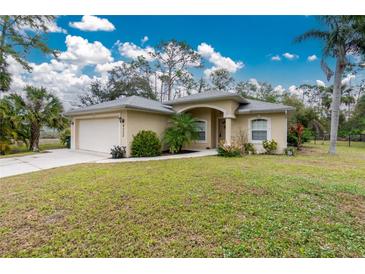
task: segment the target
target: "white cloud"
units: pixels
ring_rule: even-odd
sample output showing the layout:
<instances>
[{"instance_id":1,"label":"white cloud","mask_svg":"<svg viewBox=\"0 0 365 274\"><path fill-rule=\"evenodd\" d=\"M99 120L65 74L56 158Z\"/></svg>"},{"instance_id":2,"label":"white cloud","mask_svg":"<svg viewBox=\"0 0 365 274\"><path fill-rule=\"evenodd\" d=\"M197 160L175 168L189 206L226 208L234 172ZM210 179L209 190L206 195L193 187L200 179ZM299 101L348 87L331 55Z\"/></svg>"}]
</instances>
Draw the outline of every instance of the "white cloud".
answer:
<instances>
[{"instance_id":1,"label":"white cloud","mask_svg":"<svg viewBox=\"0 0 365 274\"><path fill-rule=\"evenodd\" d=\"M62 33L67 34L67 30L64 29L60 27L56 24L57 23L53 21L48 23L47 22L46 26L49 32L54 33Z\"/></svg>"},{"instance_id":2,"label":"white cloud","mask_svg":"<svg viewBox=\"0 0 365 274\"><path fill-rule=\"evenodd\" d=\"M293 95L301 97L303 94L303 90L299 88L294 85L293 85L289 87L288 90L290 95Z\"/></svg>"},{"instance_id":3,"label":"white cloud","mask_svg":"<svg viewBox=\"0 0 365 274\"><path fill-rule=\"evenodd\" d=\"M354 63L357 64L362 64L360 63L364 61L363 60L362 55L357 53L353 51L351 51L346 54L349 61Z\"/></svg>"},{"instance_id":4,"label":"white cloud","mask_svg":"<svg viewBox=\"0 0 365 274\"><path fill-rule=\"evenodd\" d=\"M279 55L276 55L270 58L272 59L270 60L275 61L281 61L281 59Z\"/></svg>"},{"instance_id":5,"label":"white cloud","mask_svg":"<svg viewBox=\"0 0 365 274\"><path fill-rule=\"evenodd\" d=\"M289 53L290 52L285 52L287 53L282 54L282 56L289 60L291 60L298 59L299 57L298 55Z\"/></svg>"},{"instance_id":6,"label":"white cloud","mask_svg":"<svg viewBox=\"0 0 365 274\"><path fill-rule=\"evenodd\" d=\"M149 39L149 37L148 36L144 36L141 40L141 44L144 45Z\"/></svg>"},{"instance_id":7,"label":"white cloud","mask_svg":"<svg viewBox=\"0 0 365 274\"><path fill-rule=\"evenodd\" d=\"M295 85L291 85L288 89L289 94L292 95L300 95L300 91Z\"/></svg>"},{"instance_id":8,"label":"white cloud","mask_svg":"<svg viewBox=\"0 0 365 274\"><path fill-rule=\"evenodd\" d=\"M249 96L256 96L257 90L258 92L261 88L261 86L259 82L255 78L251 78L247 81L251 86L246 87L244 91Z\"/></svg>"},{"instance_id":9,"label":"white cloud","mask_svg":"<svg viewBox=\"0 0 365 274\"><path fill-rule=\"evenodd\" d=\"M205 71L205 74L208 75L215 70L220 69L225 69L230 72L234 73L238 70L244 67L244 65L241 61L236 62L231 59L232 58L222 56L219 52L216 52L212 46L206 43L201 43L198 47L198 52L202 57L206 59L211 63L213 64L213 66Z\"/></svg>"},{"instance_id":10,"label":"white cloud","mask_svg":"<svg viewBox=\"0 0 365 274\"><path fill-rule=\"evenodd\" d=\"M23 70L19 70L16 64L9 62L9 67L13 72L13 81L11 87L11 91L20 91L27 85L33 85L37 87L44 87L51 92L58 96L63 103L65 109L68 109L78 101L78 96L85 92L93 79L97 77L85 75L81 73L77 66L73 64L69 64L52 59L49 63L44 62L40 64L30 63L33 69L31 73Z\"/></svg>"},{"instance_id":11,"label":"white cloud","mask_svg":"<svg viewBox=\"0 0 365 274\"><path fill-rule=\"evenodd\" d=\"M137 59L137 57L142 56L148 61L154 60L150 53L155 53L154 48L150 47L142 48L130 42L121 43L118 41L115 43L120 46L118 48L121 55L132 59Z\"/></svg>"},{"instance_id":12,"label":"white cloud","mask_svg":"<svg viewBox=\"0 0 365 274\"><path fill-rule=\"evenodd\" d=\"M253 78L250 78L248 81L249 83L257 87L257 88L261 88L261 86L258 82L257 79Z\"/></svg>"},{"instance_id":13,"label":"white cloud","mask_svg":"<svg viewBox=\"0 0 365 274\"><path fill-rule=\"evenodd\" d=\"M63 29L64 28L59 27L55 21L46 21L45 23L45 27L46 27L48 32L53 33L62 33L67 34L67 30ZM18 30L26 31L41 32L38 28L38 30L33 28L29 25L24 25Z\"/></svg>"},{"instance_id":14,"label":"white cloud","mask_svg":"<svg viewBox=\"0 0 365 274\"><path fill-rule=\"evenodd\" d=\"M6 61L8 64L9 65L8 70L11 74L16 74L24 72L22 65L21 65L11 56L7 56L6 59Z\"/></svg>"},{"instance_id":15,"label":"white cloud","mask_svg":"<svg viewBox=\"0 0 365 274\"><path fill-rule=\"evenodd\" d=\"M22 78L21 75L26 72L20 64L11 56L7 56L6 59L7 64L8 62L8 71L11 73L12 77L11 90L14 91L18 91L24 88L26 84Z\"/></svg>"},{"instance_id":16,"label":"white cloud","mask_svg":"<svg viewBox=\"0 0 365 274\"><path fill-rule=\"evenodd\" d=\"M105 81L107 76L106 72L114 66L122 63L122 61L113 62L110 51L97 41L90 43L85 39L81 37L68 35L65 41L67 48L66 52L61 52L59 59L52 59L48 62L44 62L39 64L31 63L33 69L31 73L26 71L14 60L10 57L7 59L9 64L9 69L13 77L13 81L11 86L11 90L16 91L20 91L26 85L33 85L39 87L43 86L58 96L67 110L73 105L77 104L79 95L84 94L93 80ZM95 74L88 75L82 72L85 65L92 65L95 69Z\"/></svg>"},{"instance_id":17,"label":"white cloud","mask_svg":"<svg viewBox=\"0 0 365 274\"><path fill-rule=\"evenodd\" d=\"M278 95L282 95L285 91L285 88L281 85L276 86L274 89L274 93L275 91Z\"/></svg>"},{"instance_id":18,"label":"white cloud","mask_svg":"<svg viewBox=\"0 0 365 274\"><path fill-rule=\"evenodd\" d=\"M316 55L311 55L309 56L308 56L307 60L310 62L312 62L318 59Z\"/></svg>"},{"instance_id":19,"label":"white cloud","mask_svg":"<svg viewBox=\"0 0 365 274\"><path fill-rule=\"evenodd\" d=\"M121 61L118 61L109 63L101 64L97 64L95 68L95 71L101 74L105 74L112 70L113 68L117 66L120 66L125 62Z\"/></svg>"},{"instance_id":20,"label":"white cloud","mask_svg":"<svg viewBox=\"0 0 365 274\"><path fill-rule=\"evenodd\" d=\"M319 80L316 80L316 82L317 86L324 87L326 87L326 85L323 81Z\"/></svg>"},{"instance_id":21,"label":"white cloud","mask_svg":"<svg viewBox=\"0 0 365 274\"><path fill-rule=\"evenodd\" d=\"M349 74L342 80L341 84L342 82L342 85L348 85L352 82L351 81L355 79L357 77L353 74Z\"/></svg>"},{"instance_id":22,"label":"white cloud","mask_svg":"<svg viewBox=\"0 0 365 274\"><path fill-rule=\"evenodd\" d=\"M85 31L113 31L115 30L115 26L108 20L104 18L100 18L96 16L88 15L86 15L82 17L81 22L70 22L69 24L71 27L79 29Z\"/></svg>"},{"instance_id":23,"label":"white cloud","mask_svg":"<svg viewBox=\"0 0 365 274\"><path fill-rule=\"evenodd\" d=\"M291 85L288 89L289 92L295 92L297 89L298 88L294 85Z\"/></svg>"},{"instance_id":24,"label":"white cloud","mask_svg":"<svg viewBox=\"0 0 365 274\"><path fill-rule=\"evenodd\" d=\"M114 61L111 55L111 52L98 41L91 43L86 39L79 36L75 36L67 35L65 43L66 43L67 49L65 52L61 52L59 59L65 61L73 63L78 65L82 67L89 64L101 64L110 62Z\"/></svg>"}]
</instances>

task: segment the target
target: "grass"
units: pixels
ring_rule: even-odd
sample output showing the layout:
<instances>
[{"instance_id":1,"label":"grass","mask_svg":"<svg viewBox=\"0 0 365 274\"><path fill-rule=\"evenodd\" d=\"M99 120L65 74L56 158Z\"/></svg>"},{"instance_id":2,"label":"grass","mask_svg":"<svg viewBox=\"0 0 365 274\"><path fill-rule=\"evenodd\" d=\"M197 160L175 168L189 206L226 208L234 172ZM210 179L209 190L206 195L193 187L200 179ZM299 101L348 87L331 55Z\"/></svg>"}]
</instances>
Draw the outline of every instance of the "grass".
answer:
<instances>
[{"instance_id":1,"label":"grass","mask_svg":"<svg viewBox=\"0 0 365 274\"><path fill-rule=\"evenodd\" d=\"M328 149L329 141L323 141L317 140L316 142L312 141L311 140L310 144L321 145L323 146L326 151ZM365 142L351 142L350 145L351 148L365 148ZM348 141L337 141L337 147L341 147L339 148L345 147L349 147Z\"/></svg>"},{"instance_id":2,"label":"grass","mask_svg":"<svg viewBox=\"0 0 365 274\"><path fill-rule=\"evenodd\" d=\"M349 147L339 144L337 156L329 156L326 152L328 146L311 144L297 157L255 155L242 158L229 158L211 157L161 161L108 164L87 164L65 167L2 179L0 185L0 256L5 257L365 257L365 146Z\"/></svg>"},{"instance_id":3,"label":"grass","mask_svg":"<svg viewBox=\"0 0 365 274\"><path fill-rule=\"evenodd\" d=\"M10 151L8 154L4 155L0 155L0 159L3 158L17 157L35 154L38 152L33 152L28 150L27 146L24 144L20 144L22 145L11 145L10 147ZM58 139L41 139L40 142L39 147L41 152L40 153L44 152L46 150L55 149L66 148L63 144L62 145Z\"/></svg>"}]
</instances>

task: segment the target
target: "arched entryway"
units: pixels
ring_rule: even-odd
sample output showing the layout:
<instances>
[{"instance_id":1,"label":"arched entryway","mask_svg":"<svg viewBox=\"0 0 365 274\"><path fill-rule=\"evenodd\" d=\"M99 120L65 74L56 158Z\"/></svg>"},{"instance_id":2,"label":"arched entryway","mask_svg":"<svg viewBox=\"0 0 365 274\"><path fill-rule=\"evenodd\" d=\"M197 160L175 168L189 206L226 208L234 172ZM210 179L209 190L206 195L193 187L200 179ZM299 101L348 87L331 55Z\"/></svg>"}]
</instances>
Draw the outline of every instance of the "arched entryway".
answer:
<instances>
[{"instance_id":1,"label":"arched entryway","mask_svg":"<svg viewBox=\"0 0 365 274\"><path fill-rule=\"evenodd\" d=\"M225 110L220 108L203 105L196 106L192 106L183 108L177 112L180 113L188 113L198 121L199 135L199 139L191 144L188 148L195 149L207 149L216 148L221 140L226 143L231 143L231 117L227 118Z\"/></svg>"}]
</instances>

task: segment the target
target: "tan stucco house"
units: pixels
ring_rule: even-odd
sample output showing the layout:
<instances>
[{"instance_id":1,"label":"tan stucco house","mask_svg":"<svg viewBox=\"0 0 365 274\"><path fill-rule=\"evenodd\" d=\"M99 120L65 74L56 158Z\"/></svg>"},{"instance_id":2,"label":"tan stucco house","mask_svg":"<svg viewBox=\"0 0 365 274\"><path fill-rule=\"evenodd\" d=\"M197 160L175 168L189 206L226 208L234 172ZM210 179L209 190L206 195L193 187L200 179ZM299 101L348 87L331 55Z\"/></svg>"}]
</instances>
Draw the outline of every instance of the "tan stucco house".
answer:
<instances>
[{"instance_id":1,"label":"tan stucco house","mask_svg":"<svg viewBox=\"0 0 365 274\"><path fill-rule=\"evenodd\" d=\"M126 97L102 103L73 110L66 113L72 119L71 126L71 149L109 153L113 145L127 146L127 156L130 156L130 149L133 138L140 130L151 130L155 132L162 138L165 130L169 125L169 117L176 113L189 113L197 119L199 128L199 139L190 145L187 149L203 149L216 148L221 139L228 144L243 135L247 136L249 142L255 144L257 150L262 150L262 141L274 139L278 142L278 152L282 152L287 147L287 123L288 113L294 109L289 106L258 101L244 98L234 93L217 91L210 91L187 96L163 103L137 96Z\"/></svg>"}]
</instances>

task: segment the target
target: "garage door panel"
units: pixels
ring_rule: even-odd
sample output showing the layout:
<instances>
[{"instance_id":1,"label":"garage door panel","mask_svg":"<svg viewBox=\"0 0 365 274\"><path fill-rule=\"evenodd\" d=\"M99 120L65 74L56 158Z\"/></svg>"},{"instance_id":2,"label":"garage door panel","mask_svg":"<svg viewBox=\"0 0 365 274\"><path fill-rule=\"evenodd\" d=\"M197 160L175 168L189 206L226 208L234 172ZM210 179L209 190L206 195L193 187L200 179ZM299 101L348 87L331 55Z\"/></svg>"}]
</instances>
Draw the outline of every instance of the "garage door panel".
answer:
<instances>
[{"instance_id":1,"label":"garage door panel","mask_svg":"<svg viewBox=\"0 0 365 274\"><path fill-rule=\"evenodd\" d=\"M87 150L101 152L109 153L111 148L115 145L119 145L119 122L117 118L106 118L102 119L79 120L79 149L83 150Z\"/></svg>"}]
</instances>

